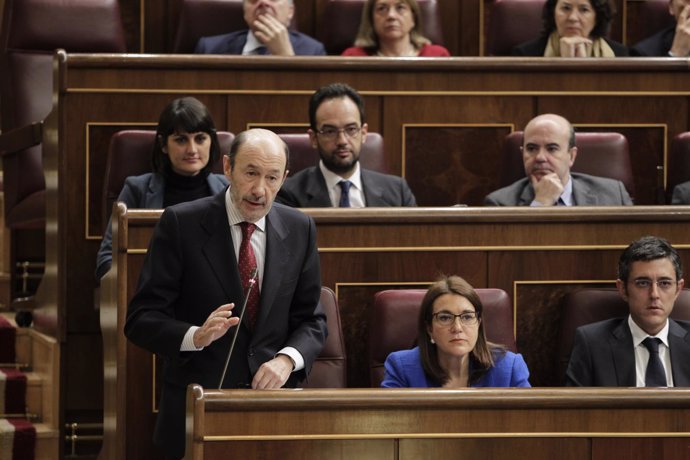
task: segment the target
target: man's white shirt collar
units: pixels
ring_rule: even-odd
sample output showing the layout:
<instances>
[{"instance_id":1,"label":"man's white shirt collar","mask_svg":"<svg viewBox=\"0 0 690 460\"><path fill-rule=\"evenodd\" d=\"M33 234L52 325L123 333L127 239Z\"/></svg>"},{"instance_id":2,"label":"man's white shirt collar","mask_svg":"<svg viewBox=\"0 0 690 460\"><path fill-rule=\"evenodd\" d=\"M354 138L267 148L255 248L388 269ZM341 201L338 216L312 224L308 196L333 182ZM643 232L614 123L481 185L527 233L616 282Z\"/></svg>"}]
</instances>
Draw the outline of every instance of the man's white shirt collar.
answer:
<instances>
[{"instance_id":1,"label":"man's white shirt collar","mask_svg":"<svg viewBox=\"0 0 690 460\"><path fill-rule=\"evenodd\" d=\"M258 40L251 29L249 29L246 42L242 50L242 55L253 55L257 54L257 49L261 47L265 47L265 45Z\"/></svg>"},{"instance_id":2,"label":"man's white shirt collar","mask_svg":"<svg viewBox=\"0 0 690 460\"><path fill-rule=\"evenodd\" d=\"M639 346L645 338L649 337L651 336L640 328L634 321L630 315L628 317L628 323L633 339L634 348L635 347ZM660 339L666 347L669 347L668 336L669 326L669 322L667 318L666 323L662 329L659 333L651 337L656 337Z\"/></svg>"}]
</instances>

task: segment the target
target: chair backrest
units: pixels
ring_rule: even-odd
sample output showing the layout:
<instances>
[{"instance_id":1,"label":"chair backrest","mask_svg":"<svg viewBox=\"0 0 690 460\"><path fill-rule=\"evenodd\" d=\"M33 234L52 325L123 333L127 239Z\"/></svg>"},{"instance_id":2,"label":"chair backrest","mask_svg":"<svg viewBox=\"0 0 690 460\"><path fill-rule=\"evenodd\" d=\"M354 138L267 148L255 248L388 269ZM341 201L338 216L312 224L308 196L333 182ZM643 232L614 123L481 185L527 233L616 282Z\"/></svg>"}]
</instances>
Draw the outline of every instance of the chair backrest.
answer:
<instances>
[{"instance_id":1,"label":"chair backrest","mask_svg":"<svg viewBox=\"0 0 690 460\"><path fill-rule=\"evenodd\" d=\"M628 316L629 310L626 301L621 298L617 289L602 289L584 289L571 292L564 297L559 335L557 373L561 381L565 384L565 375L572 349L575 331L580 326L608 319ZM670 317L677 320L690 320L690 290L683 289L676 302Z\"/></svg>"},{"instance_id":2,"label":"chair backrest","mask_svg":"<svg viewBox=\"0 0 690 460\"><path fill-rule=\"evenodd\" d=\"M193 53L199 39L203 37L224 34L248 28L243 16L243 0L182 0L179 15L179 20L173 47L173 53ZM291 29L296 30L297 5L290 25Z\"/></svg>"},{"instance_id":3,"label":"chair backrest","mask_svg":"<svg viewBox=\"0 0 690 460\"><path fill-rule=\"evenodd\" d=\"M316 149L312 147L311 142L307 133L302 133L298 134L278 134L288 146L290 153L289 176L306 168L317 165L319 161L319 155ZM368 169L383 173L389 173L389 169L385 155L383 138L379 133L369 132L366 137L366 141L362 146L359 160L362 167Z\"/></svg>"},{"instance_id":4,"label":"chair backrest","mask_svg":"<svg viewBox=\"0 0 690 460\"><path fill-rule=\"evenodd\" d=\"M70 52L126 52L118 0L64 0L57 2L42 0L5 0L0 47L0 87L1 129L3 133L41 121L46 118L52 107L53 64L52 59L55 48L63 48ZM26 220L43 222L45 216L44 198L45 184L40 145L3 156L3 168L6 222L8 226L21 228Z\"/></svg>"},{"instance_id":5,"label":"chair backrest","mask_svg":"<svg viewBox=\"0 0 690 460\"><path fill-rule=\"evenodd\" d=\"M485 43L484 56L509 56L513 47L527 41L537 38L542 29L542 11L546 0L493 0L488 3L485 15Z\"/></svg>"},{"instance_id":6,"label":"chair backrest","mask_svg":"<svg viewBox=\"0 0 690 460\"><path fill-rule=\"evenodd\" d=\"M669 12L669 0L637 0L634 4L634 17L631 22L628 22L627 33L628 45L634 45L640 41L651 36L660 31L670 26L675 24L675 19ZM628 16L631 16L631 10L632 6L628 4Z\"/></svg>"},{"instance_id":7,"label":"chair backrest","mask_svg":"<svg viewBox=\"0 0 690 460\"><path fill-rule=\"evenodd\" d=\"M156 133L152 130L123 130L115 133L111 138L106 164L105 179L103 185L103 201L102 210L104 223L109 222L113 204L117 199L123 187L127 177L141 175L152 171L152 154ZM232 133L220 131L217 133L222 152L228 152L234 137ZM222 174L222 158L213 166L213 172Z\"/></svg>"},{"instance_id":8,"label":"chair backrest","mask_svg":"<svg viewBox=\"0 0 690 460\"><path fill-rule=\"evenodd\" d=\"M571 171L619 180L624 184L630 196L634 198L634 181L631 162L626 137L619 133L607 132L577 132L576 136L577 156ZM500 186L506 186L526 176L520 148L523 141L523 131L517 131L506 136L503 151L503 157Z\"/></svg>"},{"instance_id":9,"label":"chair backrest","mask_svg":"<svg viewBox=\"0 0 690 460\"><path fill-rule=\"evenodd\" d=\"M320 20L317 25L316 38L323 43L329 55L339 55L347 48L353 46L359 28L364 0L326 0ZM441 23L440 11L437 0L417 0L421 12L424 35L435 44L443 45L443 36Z\"/></svg>"},{"instance_id":10,"label":"chair backrest","mask_svg":"<svg viewBox=\"0 0 690 460\"><path fill-rule=\"evenodd\" d=\"M305 388L347 388L347 364L345 347L338 304L335 294L330 288L322 287L320 301L327 318L328 337L321 353L314 363L307 380L304 385Z\"/></svg>"},{"instance_id":11,"label":"chair backrest","mask_svg":"<svg viewBox=\"0 0 690 460\"><path fill-rule=\"evenodd\" d=\"M671 199L674 188L679 184L690 180L690 132L683 132L673 137L669 153L667 175L666 197L667 203L671 203Z\"/></svg>"},{"instance_id":12,"label":"chair backrest","mask_svg":"<svg viewBox=\"0 0 690 460\"><path fill-rule=\"evenodd\" d=\"M415 346L417 338L417 322L422 300L426 292L426 289L403 289L381 291L376 293L370 319L369 356L371 387L378 387L383 379L385 358L392 352L411 348ZM498 289L475 289L483 304L483 318L486 335L489 341L503 345L510 351L516 351L513 323L513 308L509 297L505 291Z\"/></svg>"}]
</instances>

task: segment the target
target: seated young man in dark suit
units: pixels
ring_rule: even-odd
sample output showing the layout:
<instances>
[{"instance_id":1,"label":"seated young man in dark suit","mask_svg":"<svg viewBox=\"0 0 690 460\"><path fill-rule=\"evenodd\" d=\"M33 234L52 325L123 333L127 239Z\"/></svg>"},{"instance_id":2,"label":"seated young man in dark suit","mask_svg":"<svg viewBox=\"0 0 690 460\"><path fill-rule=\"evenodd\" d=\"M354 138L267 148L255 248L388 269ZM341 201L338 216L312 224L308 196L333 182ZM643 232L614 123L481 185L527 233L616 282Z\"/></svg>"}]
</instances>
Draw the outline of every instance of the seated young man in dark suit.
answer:
<instances>
[{"instance_id":1,"label":"seated young man in dark suit","mask_svg":"<svg viewBox=\"0 0 690 460\"><path fill-rule=\"evenodd\" d=\"M517 181L510 185L495 191L485 197L485 206L609 206L632 205L632 201L622 182L616 180L577 173L572 173L570 169L574 163L577 155L574 129L568 120L556 114L544 114L536 117L529 122L525 128L522 149L523 160L526 177Z\"/></svg>"},{"instance_id":2,"label":"seated young man in dark suit","mask_svg":"<svg viewBox=\"0 0 690 460\"><path fill-rule=\"evenodd\" d=\"M669 12L676 20L676 24L669 27L643 40L635 45L631 50L631 55L636 56L663 57L687 57L690 53L690 1L686 0L669 0Z\"/></svg>"},{"instance_id":3,"label":"seated young man in dark suit","mask_svg":"<svg viewBox=\"0 0 690 460\"><path fill-rule=\"evenodd\" d=\"M294 14L294 5L293 0L244 0L243 7L245 21L250 29L225 34L201 38L195 47L195 53L200 54L264 55L268 54L278 56L309 55L326 55L325 49L322 43L304 34L287 29Z\"/></svg>"},{"instance_id":4,"label":"seated young man in dark suit","mask_svg":"<svg viewBox=\"0 0 690 460\"><path fill-rule=\"evenodd\" d=\"M682 263L676 250L665 239L649 236L637 240L627 247L619 259L617 287L622 298L627 301L630 314L624 318L611 319L579 327L575 334L574 343L566 375L566 384L570 386L663 386L690 386L690 322L671 320L669 316L684 285L682 277Z\"/></svg>"},{"instance_id":5,"label":"seated young man in dark suit","mask_svg":"<svg viewBox=\"0 0 690 460\"><path fill-rule=\"evenodd\" d=\"M376 207L416 206L416 200L406 181L400 177L364 169L360 167L359 159L361 147L366 141L368 126L365 120L363 100L355 90L347 85L338 82L321 88L312 95L309 108L310 127L308 131L312 145L319 153L321 160L318 165L300 171L286 180L277 197L277 201L293 207Z\"/></svg>"}]
</instances>

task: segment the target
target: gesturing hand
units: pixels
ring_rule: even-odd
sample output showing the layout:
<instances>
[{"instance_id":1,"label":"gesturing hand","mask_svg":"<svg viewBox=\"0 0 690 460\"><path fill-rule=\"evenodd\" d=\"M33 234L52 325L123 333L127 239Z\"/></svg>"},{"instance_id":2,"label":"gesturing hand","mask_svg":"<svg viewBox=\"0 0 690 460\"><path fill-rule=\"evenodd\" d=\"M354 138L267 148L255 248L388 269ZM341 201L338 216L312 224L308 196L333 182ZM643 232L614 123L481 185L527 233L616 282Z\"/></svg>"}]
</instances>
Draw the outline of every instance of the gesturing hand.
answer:
<instances>
[{"instance_id":1,"label":"gesturing hand","mask_svg":"<svg viewBox=\"0 0 690 460\"><path fill-rule=\"evenodd\" d=\"M212 312L201 327L195 331L193 338L195 348L205 347L224 335L228 331L230 327L236 326L239 322L239 317L232 317L232 310L235 306L233 302L221 306Z\"/></svg>"}]
</instances>

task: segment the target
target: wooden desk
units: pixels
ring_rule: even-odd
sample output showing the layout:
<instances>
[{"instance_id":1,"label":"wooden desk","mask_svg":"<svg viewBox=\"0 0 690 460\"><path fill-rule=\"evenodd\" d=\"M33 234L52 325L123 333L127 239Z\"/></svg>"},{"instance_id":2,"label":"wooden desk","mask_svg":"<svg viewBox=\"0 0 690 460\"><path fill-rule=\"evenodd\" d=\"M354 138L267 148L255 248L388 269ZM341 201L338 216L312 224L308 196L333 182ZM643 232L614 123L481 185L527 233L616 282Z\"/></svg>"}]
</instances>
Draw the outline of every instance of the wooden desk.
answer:
<instances>
[{"instance_id":1,"label":"wooden desk","mask_svg":"<svg viewBox=\"0 0 690 460\"><path fill-rule=\"evenodd\" d=\"M422 458L445 459L485 459L489 458L518 460L559 459L686 459L690 443L690 389L482 389L448 390L426 389L308 390L249 391L243 390L206 390L190 385L188 392L187 459L221 459L229 452L240 458L417 460Z\"/></svg>"},{"instance_id":2,"label":"wooden desk","mask_svg":"<svg viewBox=\"0 0 690 460\"><path fill-rule=\"evenodd\" d=\"M636 207L632 208L574 208L570 209L474 208L365 209L359 210L321 209L304 210L316 219L323 284L335 290L338 298L348 356L348 386L368 387L368 312L375 292L382 289L426 285L440 272L460 274L476 287L500 287L513 297L517 343L529 366L532 385L553 386L559 382L555 374L560 303L565 293L582 286L609 286L612 282L620 253L629 242L643 235L652 234L668 238L678 249L686 265L690 262L690 207ZM127 304L135 288L153 227L161 211L127 210L121 205L114 240L117 245L114 268L104 281L101 313L105 355L105 399L106 440L103 452L116 452L110 458L152 458L150 442L155 415L155 372L151 355L126 341L122 332Z\"/></svg>"}]
</instances>

